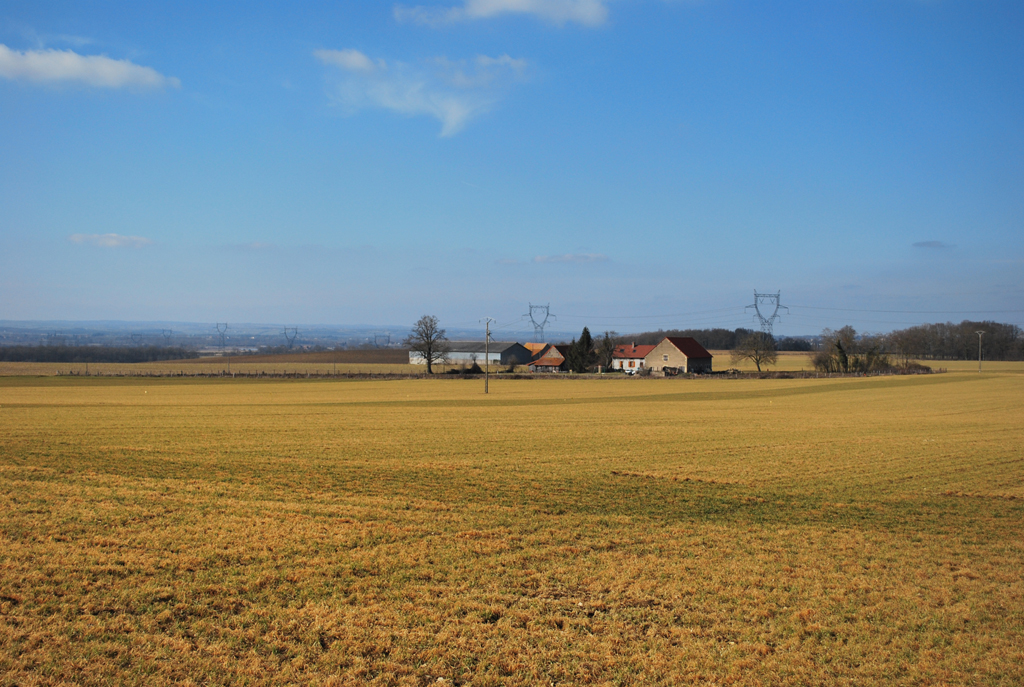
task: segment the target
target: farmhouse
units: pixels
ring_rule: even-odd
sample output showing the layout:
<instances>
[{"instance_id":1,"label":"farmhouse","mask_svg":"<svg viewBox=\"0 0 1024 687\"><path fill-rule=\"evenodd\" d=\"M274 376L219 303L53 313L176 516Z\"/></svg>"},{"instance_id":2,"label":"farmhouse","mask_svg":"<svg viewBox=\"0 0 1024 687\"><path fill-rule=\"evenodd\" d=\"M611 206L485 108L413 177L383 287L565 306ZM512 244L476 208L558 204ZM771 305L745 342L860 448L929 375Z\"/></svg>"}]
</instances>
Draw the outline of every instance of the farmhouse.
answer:
<instances>
[{"instance_id":1,"label":"farmhouse","mask_svg":"<svg viewBox=\"0 0 1024 687\"><path fill-rule=\"evenodd\" d=\"M566 358L569 346L565 345L559 345L545 344L534 356L529 363L529 368L530 372L555 372L564 371ZM536 344L528 344L528 346L536 346Z\"/></svg>"},{"instance_id":2,"label":"farmhouse","mask_svg":"<svg viewBox=\"0 0 1024 687\"><path fill-rule=\"evenodd\" d=\"M657 346L653 345L640 345L638 346L634 343L616 346L613 352L611 366L612 370L620 370L632 374L637 372L645 366L645 357Z\"/></svg>"},{"instance_id":3,"label":"farmhouse","mask_svg":"<svg viewBox=\"0 0 1024 687\"><path fill-rule=\"evenodd\" d=\"M664 374L671 374L679 372L688 373L710 373L712 369L712 355L699 343L691 337L666 337L645 356L645 366L656 372Z\"/></svg>"},{"instance_id":4,"label":"farmhouse","mask_svg":"<svg viewBox=\"0 0 1024 687\"><path fill-rule=\"evenodd\" d=\"M454 341L448 343L448 360L455 364L471 364L475 362L482 365L486 362L503 365L527 363L531 357L530 351L521 344L514 342L491 342L486 346L487 350L485 359L485 341ZM416 351L409 351L409 364L427 364L422 354Z\"/></svg>"}]
</instances>

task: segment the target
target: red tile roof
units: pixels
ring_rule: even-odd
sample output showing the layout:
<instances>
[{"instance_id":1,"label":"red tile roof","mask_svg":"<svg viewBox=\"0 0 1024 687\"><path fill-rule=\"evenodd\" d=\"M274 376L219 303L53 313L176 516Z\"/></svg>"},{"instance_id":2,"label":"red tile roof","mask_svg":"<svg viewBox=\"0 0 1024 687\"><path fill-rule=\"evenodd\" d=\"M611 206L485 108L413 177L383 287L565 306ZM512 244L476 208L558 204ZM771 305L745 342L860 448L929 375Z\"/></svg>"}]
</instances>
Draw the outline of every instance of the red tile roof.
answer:
<instances>
[{"instance_id":1,"label":"red tile roof","mask_svg":"<svg viewBox=\"0 0 1024 687\"><path fill-rule=\"evenodd\" d=\"M666 337L666 339L688 358L709 358L713 357L705 348L694 339L690 337Z\"/></svg>"},{"instance_id":2,"label":"red tile roof","mask_svg":"<svg viewBox=\"0 0 1024 687\"><path fill-rule=\"evenodd\" d=\"M614 348L612 359L641 359L646 357L656 346L654 345L621 345Z\"/></svg>"},{"instance_id":3,"label":"red tile roof","mask_svg":"<svg viewBox=\"0 0 1024 687\"><path fill-rule=\"evenodd\" d=\"M549 361L551 360L558 361L559 364L565 360L565 356L555 345L548 345L539 353L535 353L532 360L537 361Z\"/></svg>"}]
</instances>

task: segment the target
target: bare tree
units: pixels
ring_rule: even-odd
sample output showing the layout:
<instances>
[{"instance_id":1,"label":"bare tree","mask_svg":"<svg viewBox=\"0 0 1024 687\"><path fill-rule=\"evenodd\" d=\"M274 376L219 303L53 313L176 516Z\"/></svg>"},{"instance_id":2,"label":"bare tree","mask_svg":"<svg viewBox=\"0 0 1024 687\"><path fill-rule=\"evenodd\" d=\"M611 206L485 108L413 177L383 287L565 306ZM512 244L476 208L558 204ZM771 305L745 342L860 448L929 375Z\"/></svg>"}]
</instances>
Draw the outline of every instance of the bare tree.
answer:
<instances>
[{"instance_id":1,"label":"bare tree","mask_svg":"<svg viewBox=\"0 0 1024 687\"><path fill-rule=\"evenodd\" d=\"M597 362L603 369L608 370L612 369L614 352L616 347L615 340L618 335L616 331L606 331L603 338L599 344L597 350Z\"/></svg>"},{"instance_id":2,"label":"bare tree","mask_svg":"<svg viewBox=\"0 0 1024 687\"><path fill-rule=\"evenodd\" d=\"M761 364L774 364L778 361L775 340L771 335L763 332L752 332L741 341L731 354L733 364L748 359L755 363L757 370L761 371Z\"/></svg>"},{"instance_id":3,"label":"bare tree","mask_svg":"<svg viewBox=\"0 0 1024 687\"><path fill-rule=\"evenodd\" d=\"M854 373L887 371L893 367L885 347L891 344L891 338L867 335L860 335L848 325L838 330L825 329L822 333L822 346L812 360L817 371L829 373Z\"/></svg>"},{"instance_id":4,"label":"bare tree","mask_svg":"<svg viewBox=\"0 0 1024 687\"><path fill-rule=\"evenodd\" d=\"M404 345L408 346L411 350L420 354L426 362L428 374L432 374L432 364L447 362L449 350L445 329L439 328L439 320L435 316L423 315L414 325L410 334L404 341Z\"/></svg>"}]
</instances>

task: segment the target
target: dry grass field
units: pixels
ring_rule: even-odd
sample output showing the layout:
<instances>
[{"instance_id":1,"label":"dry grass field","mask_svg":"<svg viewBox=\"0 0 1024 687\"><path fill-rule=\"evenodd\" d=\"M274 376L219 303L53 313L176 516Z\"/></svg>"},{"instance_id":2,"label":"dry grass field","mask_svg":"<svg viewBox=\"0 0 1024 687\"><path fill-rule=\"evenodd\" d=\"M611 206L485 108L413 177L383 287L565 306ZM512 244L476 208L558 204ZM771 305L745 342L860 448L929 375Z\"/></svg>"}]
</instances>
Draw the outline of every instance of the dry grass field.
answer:
<instances>
[{"instance_id":1,"label":"dry grass field","mask_svg":"<svg viewBox=\"0 0 1024 687\"><path fill-rule=\"evenodd\" d=\"M493 380L487 397L479 380L233 380L0 377L0 684L647 685L1018 685L1024 683L1024 376L1016 372L817 380Z\"/></svg>"}]
</instances>

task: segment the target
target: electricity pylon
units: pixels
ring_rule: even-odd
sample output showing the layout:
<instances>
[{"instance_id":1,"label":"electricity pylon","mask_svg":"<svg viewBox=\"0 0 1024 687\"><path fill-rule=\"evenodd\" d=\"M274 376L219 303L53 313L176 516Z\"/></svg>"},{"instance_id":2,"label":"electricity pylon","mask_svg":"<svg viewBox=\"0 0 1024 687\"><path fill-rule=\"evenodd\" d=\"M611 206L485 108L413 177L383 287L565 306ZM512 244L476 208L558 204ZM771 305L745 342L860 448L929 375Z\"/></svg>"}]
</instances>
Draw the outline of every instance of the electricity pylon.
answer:
<instances>
[{"instance_id":1,"label":"electricity pylon","mask_svg":"<svg viewBox=\"0 0 1024 687\"><path fill-rule=\"evenodd\" d=\"M216 323L216 328L219 334L220 338L220 345L223 353L226 347L226 335L228 328L228 323Z\"/></svg>"},{"instance_id":2,"label":"electricity pylon","mask_svg":"<svg viewBox=\"0 0 1024 687\"><path fill-rule=\"evenodd\" d=\"M745 307L745 309L754 308L756 316L760 323L761 329L763 333L773 337L773 325L776 319L780 319L779 311L784 309L788 313L788 307L780 305L780 291L773 294L766 294L758 293L755 289L754 296L755 300L753 304ZM772 314L766 315L770 309Z\"/></svg>"},{"instance_id":3,"label":"electricity pylon","mask_svg":"<svg viewBox=\"0 0 1024 687\"><path fill-rule=\"evenodd\" d=\"M550 318L557 319L555 315L550 314L550 304L542 306L539 305L535 306L529 303L529 311L526 316L530 318L535 330L535 338L537 343L542 343L545 341L544 334L544 328ZM539 323L537 317L534 316L535 311L539 315L543 312L543 318Z\"/></svg>"},{"instance_id":4,"label":"electricity pylon","mask_svg":"<svg viewBox=\"0 0 1024 687\"><path fill-rule=\"evenodd\" d=\"M282 332L286 339L288 343L288 348L292 349L295 341L297 337L297 327L289 328L285 327ZM291 332L291 335L288 333Z\"/></svg>"}]
</instances>

